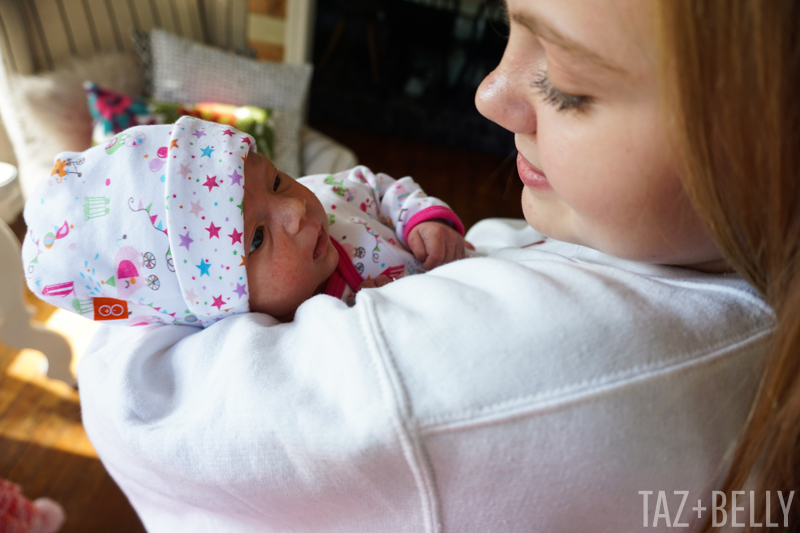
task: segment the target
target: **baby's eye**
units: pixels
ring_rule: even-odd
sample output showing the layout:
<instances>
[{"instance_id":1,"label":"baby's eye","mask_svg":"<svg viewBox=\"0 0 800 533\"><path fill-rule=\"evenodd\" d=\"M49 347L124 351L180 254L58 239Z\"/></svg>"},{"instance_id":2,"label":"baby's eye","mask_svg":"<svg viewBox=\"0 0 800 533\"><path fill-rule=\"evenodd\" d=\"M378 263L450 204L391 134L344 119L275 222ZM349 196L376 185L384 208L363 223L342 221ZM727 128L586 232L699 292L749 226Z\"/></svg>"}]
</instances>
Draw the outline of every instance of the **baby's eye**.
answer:
<instances>
[{"instance_id":1,"label":"baby's eye","mask_svg":"<svg viewBox=\"0 0 800 533\"><path fill-rule=\"evenodd\" d=\"M263 241L263 231L261 227L256 229L253 238L250 248L249 253L253 253L257 249L259 248Z\"/></svg>"},{"instance_id":2,"label":"baby's eye","mask_svg":"<svg viewBox=\"0 0 800 533\"><path fill-rule=\"evenodd\" d=\"M276 192L279 187L281 183L281 179L279 175L277 173L273 184L273 192Z\"/></svg>"}]
</instances>

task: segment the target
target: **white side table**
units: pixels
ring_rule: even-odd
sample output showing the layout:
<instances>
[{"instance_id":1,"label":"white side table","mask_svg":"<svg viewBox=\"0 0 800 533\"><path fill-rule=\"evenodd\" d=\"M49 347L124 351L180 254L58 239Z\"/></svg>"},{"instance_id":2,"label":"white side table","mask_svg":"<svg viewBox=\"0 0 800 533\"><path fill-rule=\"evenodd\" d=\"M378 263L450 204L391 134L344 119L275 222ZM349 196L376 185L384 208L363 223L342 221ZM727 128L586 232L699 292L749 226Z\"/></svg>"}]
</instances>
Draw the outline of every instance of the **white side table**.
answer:
<instances>
[{"instance_id":1,"label":"white side table","mask_svg":"<svg viewBox=\"0 0 800 533\"><path fill-rule=\"evenodd\" d=\"M74 386L76 382L70 371L72 352L70 345L61 335L42 326L31 322L33 311L24 300L23 294L24 274L19 241L5 222L0 219L0 270L3 274L0 278L0 341L7 346L19 349L29 348L41 351L46 356L48 364L46 372L50 378L61 380Z\"/></svg>"},{"instance_id":2,"label":"white side table","mask_svg":"<svg viewBox=\"0 0 800 533\"><path fill-rule=\"evenodd\" d=\"M17 217L22 210L24 205L21 188L18 178L18 172L15 166L4 162L0 162L0 218L8 224L11 224Z\"/></svg>"}]
</instances>

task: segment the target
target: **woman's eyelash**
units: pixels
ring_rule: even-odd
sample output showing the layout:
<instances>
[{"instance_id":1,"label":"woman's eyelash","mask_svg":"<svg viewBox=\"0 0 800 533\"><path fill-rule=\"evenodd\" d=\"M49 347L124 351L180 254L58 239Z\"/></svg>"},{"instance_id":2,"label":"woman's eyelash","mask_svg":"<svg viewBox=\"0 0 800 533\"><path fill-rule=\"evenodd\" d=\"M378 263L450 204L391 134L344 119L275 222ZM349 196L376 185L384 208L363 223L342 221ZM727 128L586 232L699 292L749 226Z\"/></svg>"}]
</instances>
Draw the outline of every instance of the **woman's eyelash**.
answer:
<instances>
[{"instance_id":1,"label":"woman's eyelash","mask_svg":"<svg viewBox=\"0 0 800 533\"><path fill-rule=\"evenodd\" d=\"M276 192L279 187L281 183L281 179L279 175L277 174L276 173L275 179L273 183L273 192Z\"/></svg>"},{"instance_id":2,"label":"woman's eyelash","mask_svg":"<svg viewBox=\"0 0 800 533\"><path fill-rule=\"evenodd\" d=\"M562 111L573 110L582 111L593 101L591 97L583 96L578 96L565 93L554 87L548 78L545 71L541 71L536 76L534 82L534 86L544 98L545 103L556 107L557 111Z\"/></svg>"}]
</instances>

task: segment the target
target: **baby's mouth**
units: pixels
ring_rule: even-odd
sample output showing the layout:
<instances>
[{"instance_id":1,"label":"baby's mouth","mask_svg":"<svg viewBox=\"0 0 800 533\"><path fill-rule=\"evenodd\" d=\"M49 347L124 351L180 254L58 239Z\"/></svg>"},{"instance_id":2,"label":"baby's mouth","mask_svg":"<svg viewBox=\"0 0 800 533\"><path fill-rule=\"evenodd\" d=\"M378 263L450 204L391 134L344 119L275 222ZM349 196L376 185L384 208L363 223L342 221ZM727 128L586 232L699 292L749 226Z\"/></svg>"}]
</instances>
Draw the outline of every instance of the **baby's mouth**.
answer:
<instances>
[{"instance_id":1,"label":"baby's mouth","mask_svg":"<svg viewBox=\"0 0 800 533\"><path fill-rule=\"evenodd\" d=\"M320 228L317 241L314 249L313 258L315 260L323 256L327 250L328 242L328 237L326 233L323 228Z\"/></svg>"}]
</instances>

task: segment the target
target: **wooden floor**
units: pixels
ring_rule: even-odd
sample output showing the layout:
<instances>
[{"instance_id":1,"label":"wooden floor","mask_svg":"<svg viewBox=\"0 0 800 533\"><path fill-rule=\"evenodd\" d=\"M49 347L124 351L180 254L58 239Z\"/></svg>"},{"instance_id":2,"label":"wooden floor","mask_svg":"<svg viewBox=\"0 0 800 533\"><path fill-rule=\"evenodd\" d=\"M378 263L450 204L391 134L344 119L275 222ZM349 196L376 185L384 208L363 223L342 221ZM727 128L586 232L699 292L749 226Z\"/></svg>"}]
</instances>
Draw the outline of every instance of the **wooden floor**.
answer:
<instances>
[{"instance_id":1,"label":"wooden floor","mask_svg":"<svg viewBox=\"0 0 800 533\"><path fill-rule=\"evenodd\" d=\"M115 533L140 532L144 529L127 500L102 466L81 425L78 393L64 383L50 380L38 373L43 356L37 352L12 350L0 344L0 476L20 484L27 496L34 499L45 495L61 503L68 515L62 533ZM501 172L496 172L504 161L500 158L453 148L439 147L413 141L346 130L326 125L313 125L354 150L363 164L398 178L412 175L429 194L444 199L460 216L466 227L485 217L521 217L518 179L506 186L506 178L513 165L503 167ZM34 319L43 322L55 319L55 309L30 296L38 311ZM85 346L88 339L72 327L64 332L74 346ZM24 234L24 227L19 220L14 228L18 236Z\"/></svg>"},{"instance_id":2,"label":"wooden floor","mask_svg":"<svg viewBox=\"0 0 800 533\"><path fill-rule=\"evenodd\" d=\"M58 501L65 509L67 519L61 531L65 533L94 532L145 532L144 528L125 497L103 467L86 435L81 422L78 393L64 382L50 380L40 374L40 368L44 358L40 353L30 350L14 350L0 344L0 456L0 476L21 485L25 494L31 499L46 496ZM34 319L39 322L47 322L57 310L29 294L29 301L38 309Z\"/></svg>"}]
</instances>

